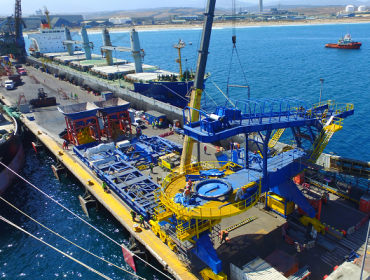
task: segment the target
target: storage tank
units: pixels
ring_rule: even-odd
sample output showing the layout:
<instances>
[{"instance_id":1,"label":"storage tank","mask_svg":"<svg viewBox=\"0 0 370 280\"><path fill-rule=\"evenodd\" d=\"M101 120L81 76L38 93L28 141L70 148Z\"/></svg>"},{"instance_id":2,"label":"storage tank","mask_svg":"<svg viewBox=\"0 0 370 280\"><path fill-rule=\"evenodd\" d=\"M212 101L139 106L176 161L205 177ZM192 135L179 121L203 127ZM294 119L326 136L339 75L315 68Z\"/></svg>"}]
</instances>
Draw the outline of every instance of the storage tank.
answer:
<instances>
[{"instance_id":1,"label":"storage tank","mask_svg":"<svg viewBox=\"0 0 370 280\"><path fill-rule=\"evenodd\" d=\"M367 11L366 10L366 6L362 5L358 7L358 11L361 12Z\"/></svg>"},{"instance_id":2,"label":"storage tank","mask_svg":"<svg viewBox=\"0 0 370 280\"><path fill-rule=\"evenodd\" d=\"M355 9L356 8L352 5L347 5L345 11L348 12L353 12Z\"/></svg>"}]
</instances>

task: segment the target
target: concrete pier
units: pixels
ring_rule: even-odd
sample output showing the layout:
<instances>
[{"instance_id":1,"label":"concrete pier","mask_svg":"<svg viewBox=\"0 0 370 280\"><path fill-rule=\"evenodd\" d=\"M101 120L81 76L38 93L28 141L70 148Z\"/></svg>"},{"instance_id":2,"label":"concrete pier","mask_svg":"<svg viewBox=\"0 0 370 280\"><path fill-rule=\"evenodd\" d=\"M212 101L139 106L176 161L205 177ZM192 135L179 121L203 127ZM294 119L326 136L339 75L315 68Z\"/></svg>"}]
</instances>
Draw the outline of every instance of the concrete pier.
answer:
<instances>
[{"instance_id":1,"label":"concrete pier","mask_svg":"<svg viewBox=\"0 0 370 280\"><path fill-rule=\"evenodd\" d=\"M69 150L63 150L62 145L62 139L58 138L58 133L64 129L65 125L63 115L57 111L55 107L38 108L26 118L23 114L21 120L27 127L45 146L55 157L58 161L62 163L101 204L144 246L173 276L176 279L196 279L198 278L188 271L179 260L176 254L149 229L145 229L139 233L135 232L133 226L136 223L131 220L130 210L128 206L112 192L109 194L105 193L102 187L102 181L97 178L74 154L71 147ZM50 96L56 96L58 103L67 104L91 101L97 101L100 99L81 90L77 87L64 82L59 81L50 75L44 74L31 67L25 67L29 74L34 76L43 83L41 84L33 84L30 76L23 76L24 85L20 86L14 91L6 91L5 88L0 88L0 98L3 103L13 107L18 99L18 92L24 92L27 100L32 99L32 91L37 98L36 89L43 87ZM66 101L60 98L55 92L54 88L59 88L63 87L67 92L78 92L79 99ZM31 121L28 117L35 117Z\"/></svg>"}]
</instances>

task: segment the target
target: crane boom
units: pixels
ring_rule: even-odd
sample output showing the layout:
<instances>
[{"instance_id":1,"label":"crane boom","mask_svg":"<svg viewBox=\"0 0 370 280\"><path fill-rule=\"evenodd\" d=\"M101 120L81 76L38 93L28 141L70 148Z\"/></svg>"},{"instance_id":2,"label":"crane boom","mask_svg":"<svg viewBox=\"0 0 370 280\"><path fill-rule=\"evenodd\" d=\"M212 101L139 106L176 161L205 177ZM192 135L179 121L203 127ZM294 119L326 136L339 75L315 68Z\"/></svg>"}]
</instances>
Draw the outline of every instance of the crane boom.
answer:
<instances>
[{"instance_id":1,"label":"crane boom","mask_svg":"<svg viewBox=\"0 0 370 280\"><path fill-rule=\"evenodd\" d=\"M197 67L194 80L194 87L191 92L190 99L189 107L196 109L196 110L190 110L189 120L196 121L199 117L199 113L197 110L199 110L201 105L201 98L203 90L204 78L206 68L206 64L208 56L208 52L212 28L214 14L215 8L216 0L208 0L207 7L205 14L205 19L203 27L202 36L198 57L197 63ZM180 172L184 172L184 167L191 163L191 158L193 149L194 141L191 137L185 136L184 141L183 148L183 152L181 157Z\"/></svg>"}]
</instances>

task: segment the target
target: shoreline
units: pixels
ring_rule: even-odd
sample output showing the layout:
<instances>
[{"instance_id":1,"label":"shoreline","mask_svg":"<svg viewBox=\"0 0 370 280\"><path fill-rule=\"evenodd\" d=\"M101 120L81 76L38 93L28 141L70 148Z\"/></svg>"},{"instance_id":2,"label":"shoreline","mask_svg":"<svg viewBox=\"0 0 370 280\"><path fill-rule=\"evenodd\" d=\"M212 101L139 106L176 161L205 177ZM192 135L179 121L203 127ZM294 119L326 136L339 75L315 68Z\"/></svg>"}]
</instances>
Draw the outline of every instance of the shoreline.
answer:
<instances>
[{"instance_id":1,"label":"shoreline","mask_svg":"<svg viewBox=\"0 0 370 280\"><path fill-rule=\"evenodd\" d=\"M259 21L248 21L236 22L235 25L236 28L260 27L270 27L291 26L314 25L341 24L353 24L370 23L370 17L368 18L356 18L334 19L326 19L304 20L293 20ZM150 25L141 25L126 27L108 27L108 29L111 33L118 32L127 32L134 28L138 31L155 31L176 30L180 30L203 29L203 22L198 23L178 24ZM213 29L232 28L233 26L231 22L213 22ZM87 30L88 34L101 33L102 28L100 27L94 28L88 28ZM29 34L39 32L37 31L27 31L22 34ZM79 28L74 28L69 31L79 31Z\"/></svg>"}]
</instances>

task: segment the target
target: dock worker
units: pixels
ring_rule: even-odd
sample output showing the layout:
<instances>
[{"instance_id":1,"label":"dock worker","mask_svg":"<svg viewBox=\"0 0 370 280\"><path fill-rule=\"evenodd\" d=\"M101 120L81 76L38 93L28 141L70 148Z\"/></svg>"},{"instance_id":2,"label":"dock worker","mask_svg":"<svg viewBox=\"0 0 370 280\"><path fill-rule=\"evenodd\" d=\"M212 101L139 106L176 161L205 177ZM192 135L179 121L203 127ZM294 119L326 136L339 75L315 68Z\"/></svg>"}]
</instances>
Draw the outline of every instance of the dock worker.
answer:
<instances>
[{"instance_id":1,"label":"dock worker","mask_svg":"<svg viewBox=\"0 0 370 280\"><path fill-rule=\"evenodd\" d=\"M136 220L136 215L137 215L135 211L131 210L130 209L131 218L132 216L132 221L136 222L134 221L136 221L135 218Z\"/></svg>"},{"instance_id":2,"label":"dock worker","mask_svg":"<svg viewBox=\"0 0 370 280\"><path fill-rule=\"evenodd\" d=\"M141 136L142 132L141 128L138 126L136 128L136 134L139 136Z\"/></svg>"},{"instance_id":3,"label":"dock worker","mask_svg":"<svg viewBox=\"0 0 370 280\"><path fill-rule=\"evenodd\" d=\"M151 173L153 173L153 169L154 167L153 163L150 163L149 167L151 171Z\"/></svg>"},{"instance_id":4,"label":"dock worker","mask_svg":"<svg viewBox=\"0 0 370 280\"><path fill-rule=\"evenodd\" d=\"M228 232L226 231L221 231L221 240L220 244L224 243L223 242L224 240L226 244L227 242L227 240L226 240L228 236Z\"/></svg>"},{"instance_id":5,"label":"dock worker","mask_svg":"<svg viewBox=\"0 0 370 280\"><path fill-rule=\"evenodd\" d=\"M156 119L155 123L155 127L158 128L158 123Z\"/></svg>"},{"instance_id":6,"label":"dock worker","mask_svg":"<svg viewBox=\"0 0 370 280\"><path fill-rule=\"evenodd\" d=\"M68 142L66 139L63 143L63 149L69 150L68 149Z\"/></svg>"},{"instance_id":7,"label":"dock worker","mask_svg":"<svg viewBox=\"0 0 370 280\"><path fill-rule=\"evenodd\" d=\"M190 190L192 187L192 182L190 179L186 184L185 188Z\"/></svg>"},{"instance_id":8,"label":"dock worker","mask_svg":"<svg viewBox=\"0 0 370 280\"><path fill-rule=\"evenodd\" d=\"M102 186L103 189L106 193L108 190L108 188L106 182L103 181Z\"/></svg>"},{"instance_id":9,"label":"dock worker","mask_svg":"<svg viewBox=\"0 0 370 280\"><path fill-rule=\"evenodd\" d=\"M173 125L169 124L169 130L172 131L172 126Z\"/></svg>"},{"instance_id":10,"label":"dock worker","mask_svg":"<svg viewBox=\"0 0 370 280\"><path fill-rule=\"evenodd\" d=\"M207 147L208 146L204 145L204 153L207 154Z\"/></svg>"},{"instance_id":11,"label":"dock worker","mask_svg":"<svg viewBox=\"0 0 370 280\"><path fill-rule=\"evenodd\" d=\"M153 130L155 127L155 123L156 122L152 121L152 126Z\"/></svg>"},{"instance_id":12,"label":"dock worker","mask_svg":"<svg viewBox=\"0 0 370 280\"><path fill-rule=\"evenodd\" d=\"M151 214L148 209L147 211L146 209L146 214L148 222L148 224L151 218Z\"/></svg>"},{"instance_id":13,"label":"dock worker","mask_svg":"<svg viewBox=\"0 0 370 280\"><path fill-rule=\"evenodd\" d=\"M141 214L139 218L140 223L140 227L146 228L145 227L144 221L145 223L145 221L143 216Z\"/></svg>"},{"instance_id":14,"label":"dock worker","mask_svg":"<svg viewBox=\"0 0 370 280\"><path fill-rule=\"evenodd\" d=\"M189 200L190 196L191 193L190 188L185 188L183 194L184 200L187 201Z\"/></svg>"}]
</instances>

